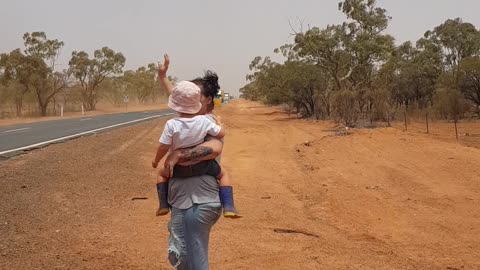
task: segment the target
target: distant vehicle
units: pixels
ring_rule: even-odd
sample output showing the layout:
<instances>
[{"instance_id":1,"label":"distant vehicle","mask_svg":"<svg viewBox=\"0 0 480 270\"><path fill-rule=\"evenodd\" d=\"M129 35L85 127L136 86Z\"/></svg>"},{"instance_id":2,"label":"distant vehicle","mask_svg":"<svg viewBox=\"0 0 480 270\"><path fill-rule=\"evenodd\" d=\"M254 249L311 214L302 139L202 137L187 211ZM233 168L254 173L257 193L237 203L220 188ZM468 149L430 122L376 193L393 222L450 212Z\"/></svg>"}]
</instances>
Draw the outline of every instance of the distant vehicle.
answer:
<instances>
[{"instance_id":1,"label":"distant vehicle","mask_svg":"<svg viewBox=\"0 0 480 270\"><path fill-rule=\"evenodd\" d=\"M214 105L217 106L221 105L222 102L223 104L224 98L224 94L223 90L219 90L217 94L214 99Z\"/></svg>"},{"instance_id":2,"label":"distant vehicle","mask_svg":"<svg viewBox=\"0 0 480 270\"><path fill-rule=\"evenodd\" d=\"M224 93L224 96L223 103L227 103L232 99L229 93Z\"/></svg>"},{"instance_id":3,"label":"distant vehicle","mask_svg":"<svg viewBox=\"0 0 480 270\"><path fill-rule=\"evenodd\" d=\"M223 90L219 90L219 91L215 97L214 100L214 105L217 106L221 105L223 103L227 103L234 98L233 97L233 96L228 93L224 92Z\"/></svg>"}]
</instances>

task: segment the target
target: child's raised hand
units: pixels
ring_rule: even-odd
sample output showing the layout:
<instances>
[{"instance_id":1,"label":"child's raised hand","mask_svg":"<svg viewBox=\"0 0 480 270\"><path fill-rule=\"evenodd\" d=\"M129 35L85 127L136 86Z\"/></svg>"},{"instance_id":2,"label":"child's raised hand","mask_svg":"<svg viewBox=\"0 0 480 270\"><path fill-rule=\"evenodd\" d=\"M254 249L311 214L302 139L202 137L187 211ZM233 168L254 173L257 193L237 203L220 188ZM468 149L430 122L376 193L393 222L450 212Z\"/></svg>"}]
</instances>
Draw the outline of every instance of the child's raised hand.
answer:
<instances>
[{"instance_id":1,"label":"child's raised hand","mask_svg":"<svg viewBox=\"0 0 480 270\"><path fill-rule=\"evenodd\" d=\"M156 162L154 161L156 160L152 160L152 166L153 168L157 168L158 167L158 163Z\"/></svg>"},{"instance_id":2,"label":"child's raised hand","mask_svg":"<svg viewBox=\"0 0 480 270\"><path fill-rule=\"evenodd\" d=\"M161 77L166 77L167 72L169 67L169 58L168 54L165 54L164 57L164 62L162 65L159 61L158 66L158 76Z\"/></svg>"}]
</instances>

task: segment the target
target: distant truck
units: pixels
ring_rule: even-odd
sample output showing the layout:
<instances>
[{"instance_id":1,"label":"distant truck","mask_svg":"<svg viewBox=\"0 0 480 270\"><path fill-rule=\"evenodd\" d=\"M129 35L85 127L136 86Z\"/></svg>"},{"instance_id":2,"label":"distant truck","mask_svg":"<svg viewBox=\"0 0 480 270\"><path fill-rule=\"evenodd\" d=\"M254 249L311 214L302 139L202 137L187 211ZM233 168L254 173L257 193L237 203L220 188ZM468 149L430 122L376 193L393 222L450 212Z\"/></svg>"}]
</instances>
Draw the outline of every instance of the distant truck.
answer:
<instances>
[{"instance_id":1,"label":"distant truck","mask_svg":"<svg viewBox=\"0 0 480 270\"><path fill-rule=\"evenodd\" d=\"M224 98L224 92L223 90L219 90L217 94L214 99L214 105L217 106L221 105L222 102L223 104Z\"/></svg>"},{"instance_id":2,"label":"distant truck","mask_svg":"<svg viewBox=\"0 0 480 270\"><path fill-rule=\"evenodd\" d=\"M223 103L227 103L233 98L229 93L225 93L223 90L219 90L219 91L215 97L214 101L214 105L217 106L221 105Z\"/></svg>"},{"instance_id":3,"label":"distant truck","mask_svg":"<svg viewBox=\"0 0 480 270\"><path fill-rule=\"evenodd\" d=\"M231 97L229 93L224 93L223 103L228 103L231 99Z\"/></svg>"}]
</instances>

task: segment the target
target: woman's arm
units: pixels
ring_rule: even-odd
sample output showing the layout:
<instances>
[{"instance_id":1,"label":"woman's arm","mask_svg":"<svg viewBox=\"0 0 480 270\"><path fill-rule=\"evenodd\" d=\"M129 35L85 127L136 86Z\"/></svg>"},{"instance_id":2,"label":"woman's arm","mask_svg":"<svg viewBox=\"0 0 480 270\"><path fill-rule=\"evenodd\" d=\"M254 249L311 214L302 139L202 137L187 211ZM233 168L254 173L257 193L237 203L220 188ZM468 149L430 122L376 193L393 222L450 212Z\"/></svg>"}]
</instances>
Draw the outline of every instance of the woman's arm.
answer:
<instances>
[{"instance_id":1,"label":"woman's arm","mask_svg":"<svg viewBox=\"0 0 480 270\"><path fill-rule=\"evenodd\" d=\"M173 174L173 170L174 166L178 163L182 163L192 161L201 161L214 159L222 153L223 147L223 143L219 140L213 139L191 148L179 149L170 153L167 157L165 164L165 168L170 171L170 176L174 175Z\"/></svg>"},{"instance_id":2,"label":"woman's arm","mask_svg":"<svg viewBox=\"0 0 480 270\"><path fill-rule=\"evenodd\" d=\"M167 92L170 95L172 91L173 87L172 83L170 81L167 76L167 72L169 67L169 58L168 54L165 54L164 57L164 64L159 63L158 72L158 78L162 86Z\"/></svg>"},{"instance_id":3,"label":"woman's arm","mask_svg":"<svg viewBox=\"0 0 480 270\"><path fill-rule=\"evenodd\" d=\"M191 161L201 161L214 159L220 155L223 149L223 143L219 140L214 139L205 142L192 148L183 149L179 149L179 163Z\"/></svg>"}]
</instances>

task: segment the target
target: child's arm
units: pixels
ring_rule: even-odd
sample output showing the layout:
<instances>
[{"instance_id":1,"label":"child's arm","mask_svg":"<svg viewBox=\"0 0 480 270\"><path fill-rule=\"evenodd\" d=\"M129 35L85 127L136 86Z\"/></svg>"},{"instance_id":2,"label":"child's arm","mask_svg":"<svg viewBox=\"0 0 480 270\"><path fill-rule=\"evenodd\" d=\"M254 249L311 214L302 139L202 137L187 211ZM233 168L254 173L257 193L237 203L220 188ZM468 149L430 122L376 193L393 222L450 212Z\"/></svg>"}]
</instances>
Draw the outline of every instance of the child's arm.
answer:
<instances>
[{"instance_id":1,"label":"child's arm","mask_svg":"<svg viewBox=\"0 0 480 270\"><path fill-rule=\"evenodd\" d=\"M156 169L161 159L165 156L168 151L170 147L170 145L162 144L160 144L157 149L156 155L153 161L152 162L152 167Z\"/></svg>"},{"instance_id":2,"label":"child's arm","mask_svg":"<svg viewBox=\"0 0 480 270\"><path fill-rule=\"evenodd\" d=\"M167 76L167 73L169 65L169 58L168 54L165 54L164 57L164 64L160 64L159 62L158 73L158 78L160 82L163 87L167 92L170 95L172 91L173 87L172 83L170 81Z\"/></svg>"},{"instance_id":3,"label":"child's arm","mask_svg":"<svg viewBox=\"0 0 480 270\"><path fill-rule=\"evenodd\" d=\"M215 136L213 136L219 139L221 139L225 137L225 127L223 126L221 126L220 132Z\"/></svg>"},{"instance_id":4,"label":"child's arm","mask_svg":"<svg viewBox=\"0 0 480 270\"><path fill-rule=\"evenodd\" d=\"M171 122L173 120L168 120L165 125L165 127L159 140L160 144L157 149L157 152L155 157L153 161L152 162L152 168L156 168L161 159L165 156L169 149L172 143L173 135L172 137L173 132Z\"/></svg>"},{"instance_id":5,"label":"child's arm","mask_svg":"<svg viewBox=\"0 0 480 270\"><path fill-rule=\"evenodd\" d=\"M220 127L220 130L217 135L211 135L213 136L219 139L220 139L224 138L226 134L225 133L225 127L223 121L222 122L221 117L213 114L212 116L215 121L217 126Z\"/></svg>"}]
</instances>

